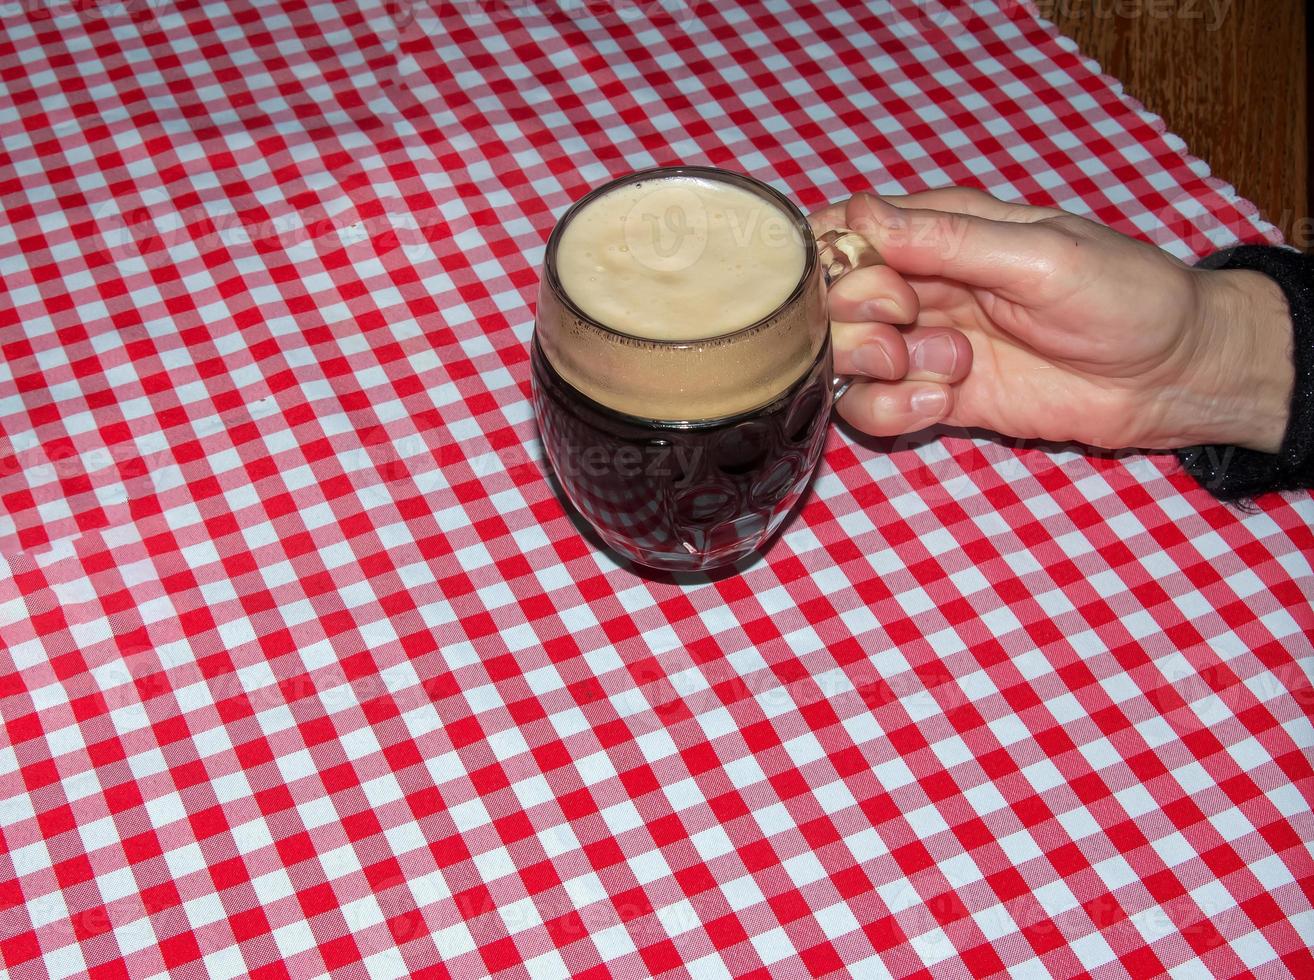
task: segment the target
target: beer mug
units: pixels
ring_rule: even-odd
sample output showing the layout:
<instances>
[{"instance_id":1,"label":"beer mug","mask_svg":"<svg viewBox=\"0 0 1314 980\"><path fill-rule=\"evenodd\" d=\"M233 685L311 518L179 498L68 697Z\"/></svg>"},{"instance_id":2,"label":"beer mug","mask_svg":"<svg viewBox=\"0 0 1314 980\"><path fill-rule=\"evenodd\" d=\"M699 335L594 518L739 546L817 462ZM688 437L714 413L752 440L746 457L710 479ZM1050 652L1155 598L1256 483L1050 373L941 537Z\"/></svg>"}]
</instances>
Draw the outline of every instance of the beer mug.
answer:
<instances>
[{"instance_id":1,"label":"beer mug","mask_svg":"<svg viewBox=\"0 0 1314 980\"><path fill-rule=\"evenodd\" d=\"M850 269L880 262L873 248L855 232L831 232L816 241L804 214L782 194L754 178L717 168L680 166L639 171L612 181L581 198L559 219L547 243L531 352L534 408L546 456L566 497L612 549L642 565L663 570L706 570L733 563L760 549L781 525L803 493L821 457L833 402L848 384L834 376L825 287Z\"/></svg>"}]
</instances>

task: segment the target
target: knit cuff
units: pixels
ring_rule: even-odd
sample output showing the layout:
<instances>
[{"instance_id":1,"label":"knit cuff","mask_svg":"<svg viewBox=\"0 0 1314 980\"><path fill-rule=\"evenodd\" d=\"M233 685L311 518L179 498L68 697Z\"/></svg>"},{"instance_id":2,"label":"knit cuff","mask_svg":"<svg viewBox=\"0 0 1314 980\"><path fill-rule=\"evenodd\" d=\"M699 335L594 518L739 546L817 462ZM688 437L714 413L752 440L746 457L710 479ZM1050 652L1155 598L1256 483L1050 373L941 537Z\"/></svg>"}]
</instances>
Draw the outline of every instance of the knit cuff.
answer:
<instances>
[{"instance_id":1,"label":"knit cuff","mask_svg":"<svg viewBox=\"0 0 1314 980\"><path fill-rule=\"evenodd\" d=\"M1201 261L1198 267L1212 269L1243 269L1261 272L1275 281L1286 295L1293 322L1293 351L1295 376L1288 423L1280 449L1274 455L1236 446L1200 446L1179 450L1177 455L1186 471L1219 500L1243 500L1266 492L1292 490L1314 487L1314 257L1281 247L1242 245L1212 255Z\"/></svg>"}]
</instances>

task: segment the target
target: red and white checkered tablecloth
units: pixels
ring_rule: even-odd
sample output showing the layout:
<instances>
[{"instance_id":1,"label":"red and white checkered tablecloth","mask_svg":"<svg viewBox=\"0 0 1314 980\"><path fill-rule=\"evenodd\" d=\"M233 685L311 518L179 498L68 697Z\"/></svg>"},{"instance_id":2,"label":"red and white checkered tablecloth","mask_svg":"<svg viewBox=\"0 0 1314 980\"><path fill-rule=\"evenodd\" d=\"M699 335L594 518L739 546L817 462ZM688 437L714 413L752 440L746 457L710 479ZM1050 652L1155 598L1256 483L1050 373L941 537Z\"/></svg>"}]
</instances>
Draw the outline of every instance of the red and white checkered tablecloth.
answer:
<instances>
[{"instance_id":1,"label":"red and white checkered tablecloth","mask_svg":"<svg viewBox=\"0 0 1314 980\"><path fill-rule=\"evenodd\" d=\"M1021 3L727 3L720 0L391 0L379 3L18 0L0 6L0 914L0 960L8 977L619 977L1242 977L1313 977L1312 498L1265 498L1249 513L1216 504L1166 457L1094 456L957 435L873 446L833 431L815 491L763 560L736 576L640 577L582 539L545 478L530 407L527 351L538 268L554 215L606 177L657 163L705 162L753 172L812 208L857 189L910 190L954 182L1085 213L1186 256L1276 232Z\"/></svg>"}]
</instances>

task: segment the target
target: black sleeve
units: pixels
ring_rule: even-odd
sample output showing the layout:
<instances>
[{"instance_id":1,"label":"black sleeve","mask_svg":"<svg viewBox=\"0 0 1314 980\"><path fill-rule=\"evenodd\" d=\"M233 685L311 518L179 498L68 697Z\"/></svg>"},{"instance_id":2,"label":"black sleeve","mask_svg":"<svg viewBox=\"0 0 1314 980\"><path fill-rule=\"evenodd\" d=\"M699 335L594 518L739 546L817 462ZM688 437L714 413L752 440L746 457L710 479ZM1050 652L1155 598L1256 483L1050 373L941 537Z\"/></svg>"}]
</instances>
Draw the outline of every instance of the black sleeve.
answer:
<instances>
[{"instance_id":1,"label":"black sleeve","mask_svg":"<svg viewBox=\"0 0 1314 980\"><path fill-rule=\"evenodd\" d=\"M1293 322L1293 351L1295 375L1289 419L1282 444L1276 455L1234 446L1198 446L1177 451L1185 470L1217 498L1230 501L1250 498L1265 492L1314 488L1314 257L1277 246L1242 245L1220 252L1201 261L1199 267L1215 269L1244 269L1262 272L1277 282L1286 295Z\"/></svg>"}]
</instances>

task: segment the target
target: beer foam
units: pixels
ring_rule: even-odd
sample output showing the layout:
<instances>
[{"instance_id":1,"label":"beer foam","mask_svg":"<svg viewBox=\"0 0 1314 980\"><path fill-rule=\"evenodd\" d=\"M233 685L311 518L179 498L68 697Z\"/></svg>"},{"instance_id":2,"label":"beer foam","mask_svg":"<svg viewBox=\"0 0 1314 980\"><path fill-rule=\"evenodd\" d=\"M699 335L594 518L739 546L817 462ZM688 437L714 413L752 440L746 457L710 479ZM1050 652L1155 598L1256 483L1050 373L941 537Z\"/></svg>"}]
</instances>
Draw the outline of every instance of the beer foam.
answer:
<instances>
[{"instance_id":1,"label":"beer foam","mask_svg":"<svg viewBox=\"0 0 1314 980\"><path fill-rule=\"evenodd\" d=\"M799 285L807 254L796 220L763 197L728 182L689 176L673 176L623 184L583 206L563 230L556 253L556 269L564 291L586 315L622 334L668 342L683 342L714 338L746 327L772 314Z\"/></svg>"},{"instance_id":2,"label":"beer foam","mask_svg":"<svg viewBox=\"0 0 1314 980\"><path fill-rule=\"evenodd\" d=\"M542 279L536 314L535 337L547 359L564 380L594 401L614 410L645 419L687 422L725 418L764 407L795 384L823 352L829 329L822 272L802 214L764 184L710 168L684 167L669 175L659 173L623 178L575 211L554 233L555 249L549 246L550 273Z\"/></svg>"}]
</instances>

